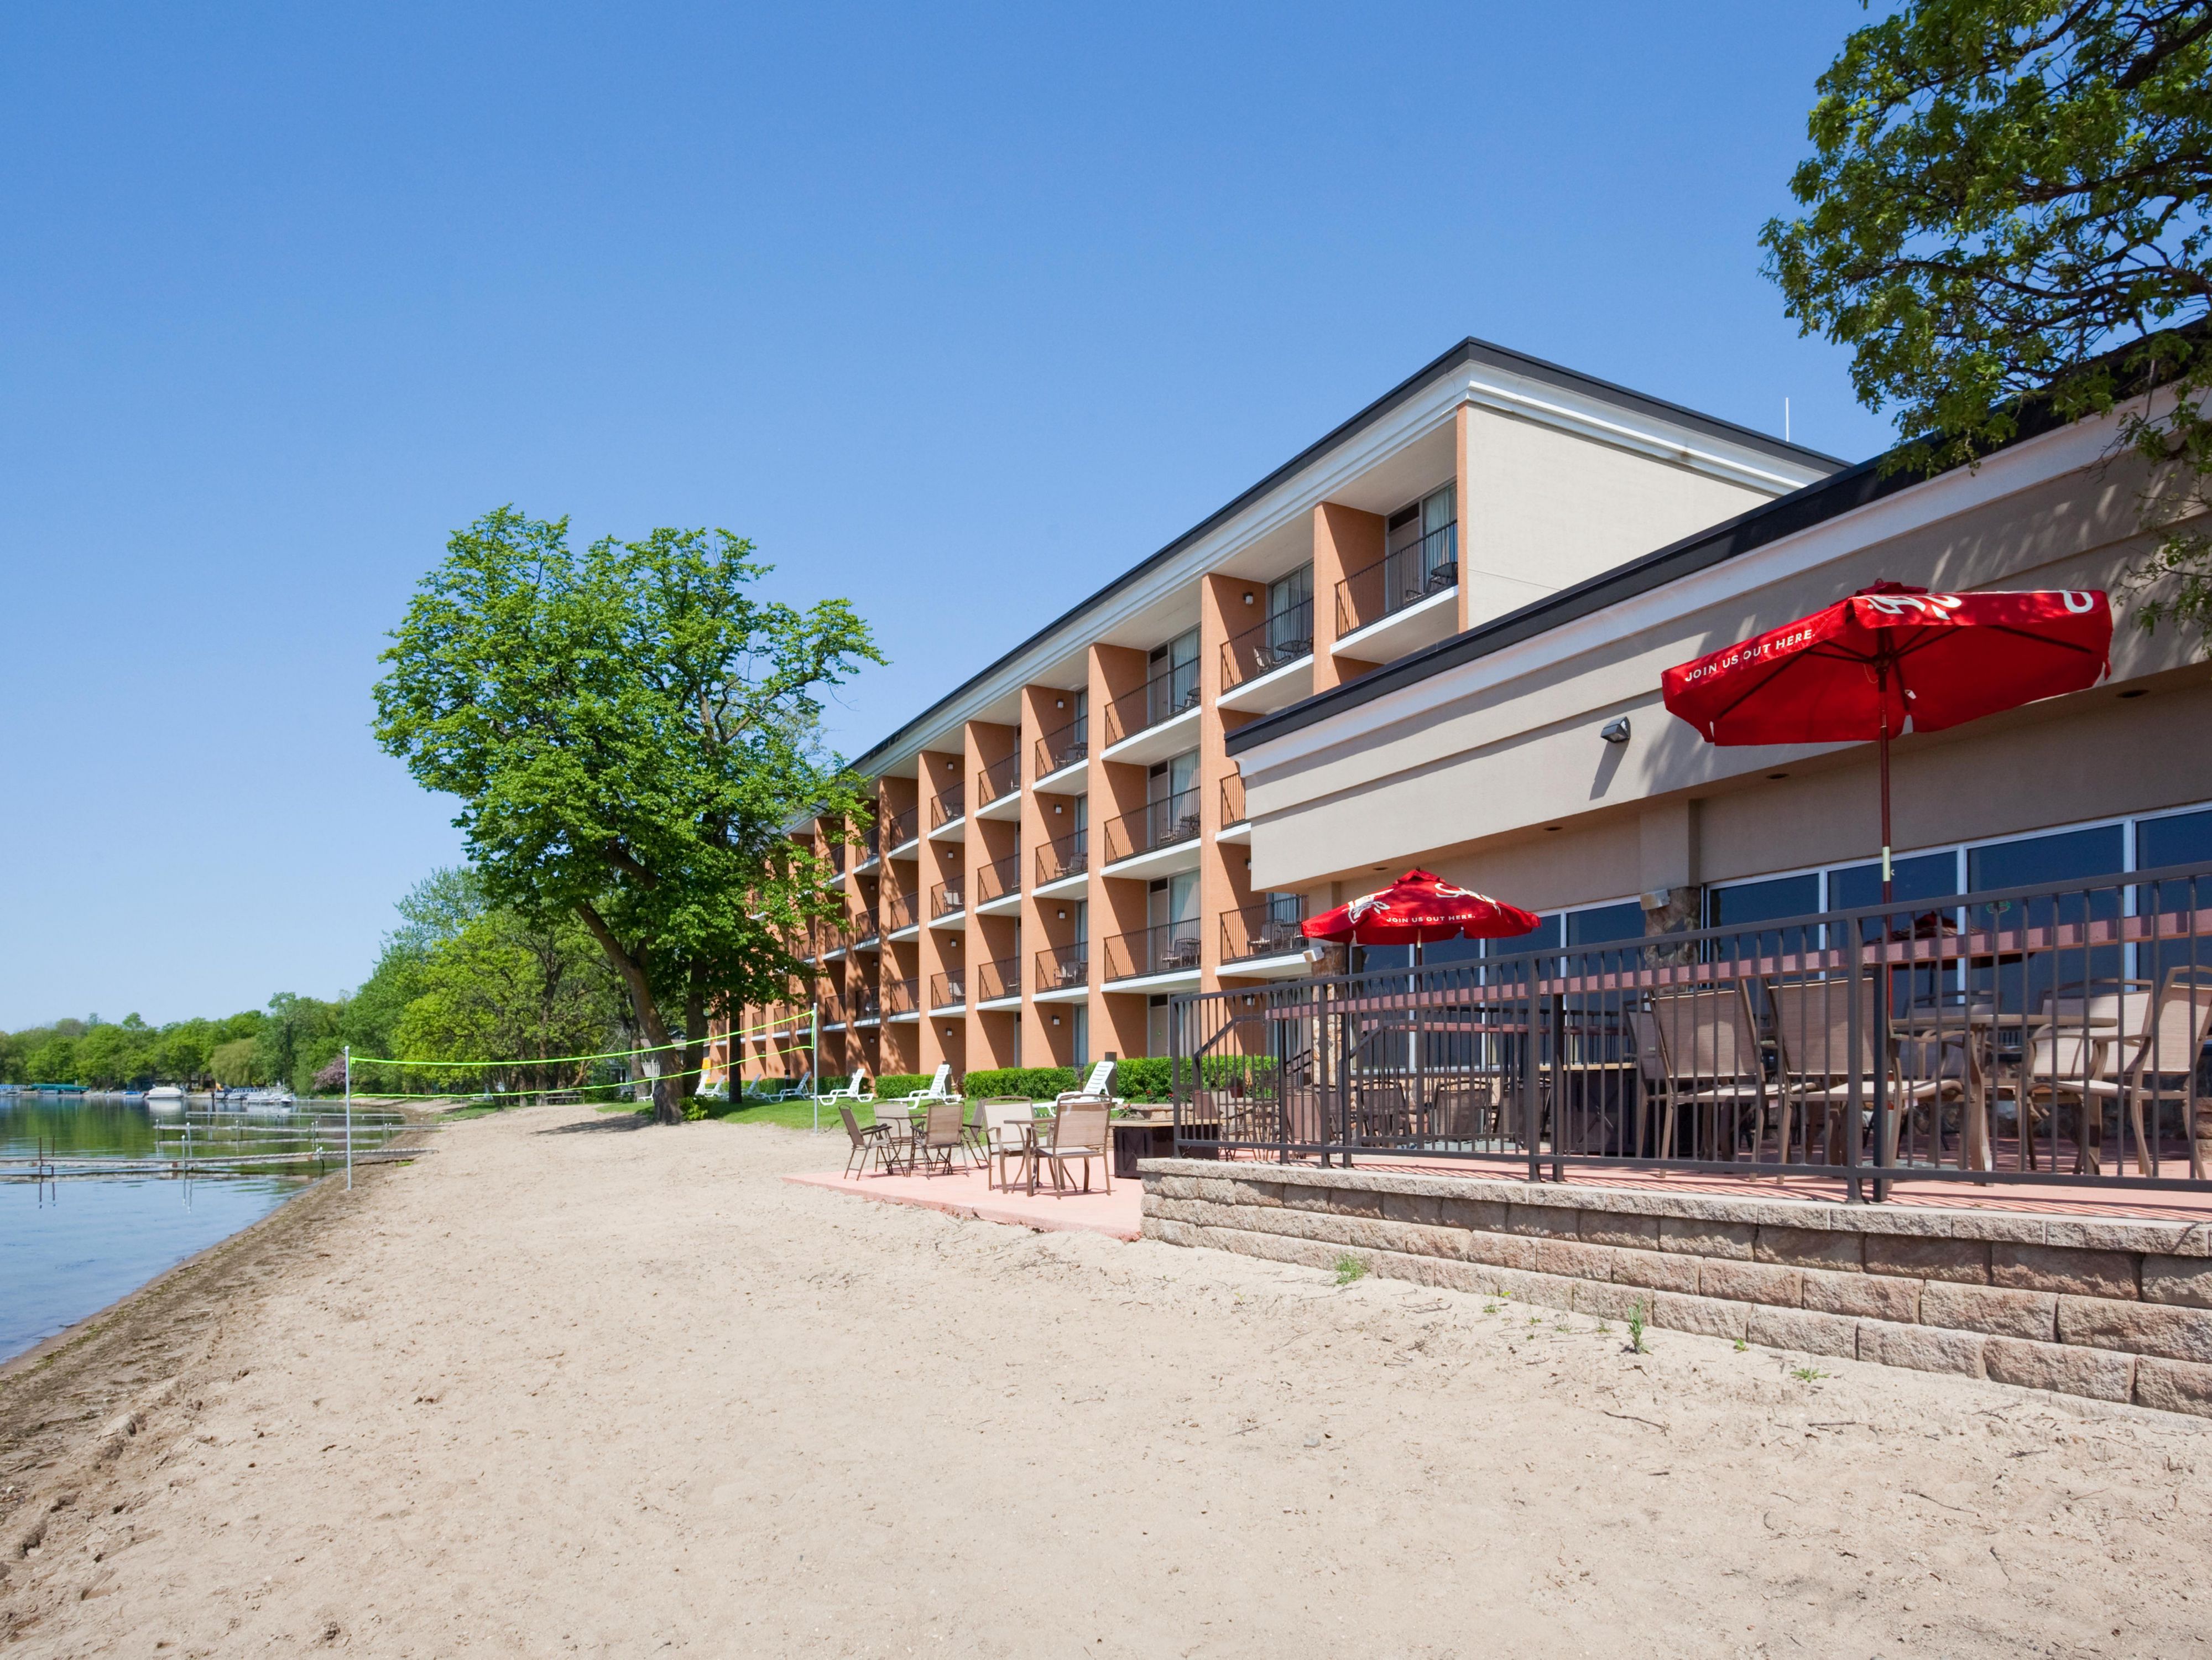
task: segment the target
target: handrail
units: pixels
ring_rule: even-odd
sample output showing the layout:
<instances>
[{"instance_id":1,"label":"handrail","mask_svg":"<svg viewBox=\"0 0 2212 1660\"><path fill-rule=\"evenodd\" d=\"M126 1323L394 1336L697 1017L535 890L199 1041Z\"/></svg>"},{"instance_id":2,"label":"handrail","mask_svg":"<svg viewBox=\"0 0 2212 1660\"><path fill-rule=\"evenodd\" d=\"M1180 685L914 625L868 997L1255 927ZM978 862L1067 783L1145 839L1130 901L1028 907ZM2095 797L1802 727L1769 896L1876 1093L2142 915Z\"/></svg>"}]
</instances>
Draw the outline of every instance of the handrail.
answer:
<instances>
[{"instance_id":1,"label":"handrail","mask_svg":"<svg viewBox=\"0 0 2212 1660\"><path fill-rule=\"evenodd\" d=\"M1142 686L1109 701L1106 708L1104 740L1108 747L1198 707L1201 695L1196 661L1169 667L1151 677Z\"/></svg>"},{"instance_id":2,"label":"handrail","mask_svg":"<svg viewBox=\"0 0 2212 1660\"><path fill-rule=\"evenodd\" d=\"M1194 786L1147 804L1136 812L1108 820L1104 827L1103 861L1109 866L1135 855L1195 839L1200 833L1198 789Z\"/></svg>"},{"instance_id":3,"label":"handrail","mask_svg":"<svg viewBox=\"0 0 2212 1660\"><path fill-rule=\"evenodd\" d=\"M881 918L884 933L895 933L914 925L918 920L918 895L902 893L892 896L884 902Z\"/></svg>"},{"instance_id":4,"label":"handrail","mask_svg":"<svg viewBox=\"0 0 2212 1660\"><path fill-rule=\"evenodd\" d=\"M1167 922L1110 937L1105 942L1105 977L1109 981L1198 969L1201 946L1200 921L1194 917Z\"/></svg>"},{"instance_id":5,"label":"handrail","mask_svg":"<svg viewBox=\"0 0 2212 1660\"><path fill-rule=\"evenodd\" d=\"M1020 990L1018 958L1007 958L987 962L975 968L977 1002L985 1002L1019 996Z\"/></svg>"},{"instance_id":6,"label":"handrail","mask_svg":"<svg viewBox=\"0 0 2212 1660\"><path fill-rule=\"evenodd\" d=\"M883 822L884 848L893 850L917 839L920 818L919 804L896 813L889 815Z\"/></svg>"},{"instance_id":7,"label":"handrail","mask_svg":"<svg viewBox=\"0 0 2212 1660\"><path fill-rule=\"evenodd\" d=\"M965 818L964 794L962 787L957 784L933 799L931 805L931 827L933 831Z\"/></svg>"},{"instance_id":8,"label":"handrail","mask_svg":"<svg viewBox=\"0 0 2212 1660\"><path fill-rule=\"evenodd\" d=\"M1336 584L1337 632L1340 638L1433 595L1450 589L1458 582L1457 524L1451 521L1343 578Z\"/></svg>"},{"instance_id":9,"label":"handrail","mask_svg":"<svg viewBox=\"0 0 2212 1660\"><path fill-rule=\"evenodd\" d=\"M1225 692L1312 654L1314 647L1314 603L1310 597L1270 614L1256 624L1230 636L1221 646L1222 691Z\"/></svg>"},{"instance_id":10,"label":"handrail","mask_svg":"<svg viewBox=\"0 0 2212 1660\"><path fill-rule=\"evenodd\" d=\"M1221 961L1224 964L1304 952L1306 942L1299 928L1304 909L1303 900L1292 896L1281 896L1276 900L1226 910L1219 913Z\"/></svg>"},{"instance_id":11,"label":"handrail","mask_svg":"<svg viewBox=\"0 0 2212 1660\"><path fill-rule=\"evenodd\" d=\"M1036 882L1038 886L1086 873L1089 867L1088 827L1073 830L1038 847L1036 857Z\"/></svg>"},{"instance_id":12,"label":"handrail","mask_svg":"<svg viewBox=\"0 0 2212 1660\"><path fill-rule=\"evenodd\" d=\"M1016 751L983 767L978 774L978 805L987 805L1008 794L1018 792L1021 783L1019 751Z\"/></svg>"},{"instance_id":13,"label":"handrail","mask_svg":"<svg viewBox=\"0 0 2212 1660\"><path fill-rule=\"evenodd\" d=\"M930 917L934 920L959 913L965 909L963 890L957 884L939 883L932 888Z\"/></svg>"},{"instance_id":14,"label":"handrail","mask_svg":"<svg viewBox=\"0 0 2212 1660\"><path fill-rule=\"evenodd\" d=\"M1066 989L1088 984L1088 952L1086 944L1079 942L1070 946L1046 948L1035 954L1036 984L1039 992Z\"/></svg>"},{"instance_id":15,"label":"handrail","mask_svg":"<svg viewBox=\"0 0 2212 1660\"><path fill-rule=\"evenodd\" d=\"M975 873L977 902L980 905L1020 891L1020 862L1018 855L1010 855L1006 858L977 866Z\"/></svg>"},{"instance_id":16,"label":"handrail","mask_svg":"<svg viewBox=\"0 0 2212 1660\"><path fill-rule=\"evenodd\" d=\"M930 1008L933 1010L964 1006L965 1001L964 976L961 971L952 970L932 976L930 993Z\"/></svg>"},{"instance_id":17,"label":"handrail","mask_svg":"<svg viewBox=\"0 0 2212 1660\"><path fill-rule=\"evenodd\" d=\"M1041 778L1088 758L1088 717L1084 715L1039 737L1036 745L1035 776Z\"/></svg>"}]
</instances>

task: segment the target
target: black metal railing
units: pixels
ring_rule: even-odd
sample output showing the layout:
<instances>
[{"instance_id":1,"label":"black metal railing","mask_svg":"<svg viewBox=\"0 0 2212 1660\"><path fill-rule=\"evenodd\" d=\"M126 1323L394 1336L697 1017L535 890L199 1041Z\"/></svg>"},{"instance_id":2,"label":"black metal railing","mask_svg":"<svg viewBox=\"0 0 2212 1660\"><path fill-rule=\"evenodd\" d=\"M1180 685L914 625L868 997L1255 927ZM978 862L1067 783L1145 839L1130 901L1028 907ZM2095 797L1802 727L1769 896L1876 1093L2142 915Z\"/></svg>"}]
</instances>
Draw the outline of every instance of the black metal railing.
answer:
<instances>
[{"instance_id":1,"label":"black metal railing","mask_svg":"<svg viewBox=\"0 0 2212 1660\"><path fill-rule=\"evenodd\" d=\"M879 825L872 822L861 830L858 838L861 854L860 863L863 865L874 861L880 856L881 846Z\"/></svg>"},{"instance_id":2,"label":"black metal railing","mask_svg":"<svg viewBox=\"0 0 2212 1660\"><path fill-rule=\"evenodd\" d=\"M1109 865L1143 853L1194 840L1199 836L1200 824L1199 790L1192 787L1165 796L1136 812L1108 820L1103 828L1103 860Z\"/></svg>"},{"instance_id":3,"label":"black metal railing","mask_svg":"<svg viewBox=\"0 0 2212 1660\"><path fill-rule=\"evenodd\" d=\"M985 962L974 970L977 1001L983 1002L1017 997L1020 994L1018 961L1016 958Z\"/></svg>"},{"instance_id":4,"label":"black metal railing","mask_svg":"<svg viewBox=\"0 0 2212 1660\"><path fill-rule=\"evenodd\" d=\"M977 866L974 875L976 901L979 905L1018 893L1020 890L1020 861L1018 855L1010 855L1006 858Z\"/></svg>"},{"instance_id":5,"label":"black metal railing","mask_svg":"<svg viewBox=\"0 0 2212 1660\"><path fill-rule=\"evenodd\" d=\"M1152 676L1145 684L1109 702L1106 707L1104 742L1109 746L1197 707L1200 699L1198 665L1195 660L1166 668Z\"/></svg>"},{"instance_id":6,"label":"black metal railing","mask_svg":"<svg viewBox=\"0 0 2212 1660\"><path fill-rule=\"evenodd\" d=\"M930 821L933 832L965 817L964 792L961 786L956 785L932 800Z\"/></svg>"},{"instance_id":7,"label":"black metal railing","mask_svg":"<svg viewBox=\"0 0 2212 1660\"><path fill-rule=\"evenodd\" d=\"M1274 612L1257 624L1228 638L1221 648L1222 689L1224 692L1313 654L1314 606L1310 598Z\"/></svg>"},{"instance_id":8,"label":"black metal railing","mask_svg":"<svg viewBox=\"0 0 2212 1660\"><path fill-rule=\"evenodd\" d=\"M917 840L920 818L919 806L887 816L883 822L883 843L887 849L895 850Z\"/></svg>"},{"instance_id":9,"label":"black metal railing","mask_svg":"<svg viewBox=\"0 0 2212 1660\"><path fill-rule=\"evenodd\" d=\"M920 920L918 898L916 895L902 893L891 896L883 903L881 920L884 931L887 933L896 933L913 926Z\"/></svg>"},{"instance_id":10,"label":"black metal railing","mask_svg":"<svg viewBox=\"0 0 2212 1660\"><path fill-rule=\"evenodd\" d=\"M1895 1182L2061 1183L2091 1189L2212 1188L2212 866L2172 867L2076 883L1929 898L1583 947L1493 948L1474 961L1284 982L1267 989L1185 994L1173 1000L1168 1025L1177 1080L1178 1137L1202 1152L1224 1145L1294 1158L1378 1150L1524 1164L1528 1179L1566 1180L1569 1168L1615 1165L1802 1177L1846 1198L1882 1198ZM1218 1063L1244 1078L1232 1101L1208 1073Z\"/></svg>"},{"instance_id":11,"label":"black metal railing","mask_svg":"<svg viewBox=\"0 0 2212 1660\"><path fill-rule=\"evenodd\" d=\"M956 970L935 975L931 978L929 1006L932 1010L957 1007L965 1004L964 974Z\"/></svg>"},{"instance_id":12,"label":"black metal railing","mask_svg":"<svg viewBox=\"0 0 2212 1660\"><path fill-rule=\"evenodd\" d=\"M1300 928L1304 913L1304 902L1295 895L1276 895L1265 901L1220 913L1220 958L1224 964L1303 953L1307 945Z\"/></svg>"},{"instance_id":13,"label":"black metal railing","mask_svg":"<svg viewBox=\"0 0 2212 1660\"><path fill-rule=\"evenodd\" d=\"M884 1012L881 996L876 988L869 988L860 990L855 999L856 1018L862 1020L879 1019Z\"/></svg>"},{"instance_id":14,"label":"black metal railing","mask_svg":"<svg viewBox=\"0 0 2212 1660\"><path fill-rule=\"evenodd\" d=\"M1018 751L982 768L978 775L979 805L985 805L1018 791L1021 783L1019 754Z\"/></svg>"},{"instance_id":15,"label":"black metal railing","mask_svg":"<svg viewBox=\"0 0 2212 1660\"><path fill-rule=\"evenodd\" d=\"M1048 948L1034 954L1036 989L1039 993L1074 988L1088 984L1088 944L1080 942L1064 947Z\"/></svg>"},{"instance_id":16,"label":"black metal railing","mask_svg":"<svg viewBox=\"0 0 2212 1660\"><path fill-rule=\"evenodd\" d=\"M1457 525L1447 524L1385 555L1383 558L1346 576L1336 585L1337 629L1340 638L1455 586L1458 581Z\"/></svg>"},{"instance_id":17,"label":"black metal railing","mask_svg":"<svg viewBox=\"0 0 2212 1660\"><path fill-rule=\"evenodd\" d=\"M1221 824L1225 827L1243 822L1248 813L1243 781L1240 772L1230 774L1223 779L1220 787Z\"/></svg>"},{"instance_id":18,"label":"black metal railing","mask_svg":"<svg viewBox=\"0 0 2212 1660\"><path fill-rule=\"evenodd\" d=\"M848 861L846 844L842 842L834 842L830 844L828 850L829 861L833 875L841 877L845 873Z\"/></svg>"},{"instance_id":19,"label":"black metal railing","mask_svg":"<svg viewBox=\"0 0 2212 1660\"><path fill-rule=\"evenodd\" d=\"M957 883L940 883L932 888L930 914L933 920L957 914L965 909L962 887Z\"/></svg>"},{"instance_id":20,"label":"black metal railing","mask_svg":"<svg viewBox=\"0 0 2212 1660\"><path fill-rule=\"evenodd\" d=\"M918 980L913 976L884 981L882 988L882 1008L887 1017L917 1013Z\"/></svg>"},{"instance_id":21,"label":"black metal railing","mask_svg":"<svg viewBox=\"0 0 2212 1660\"><path fill-rule=\"evenodd\" d=\"M1042 734L1036 743L1035 776L1042 777L1088 758L1088 716L1079 718L1054 730Z\"/></svg>"},{"instance_id":22,"label":"black metal railing","mask_svg":"<svg viewBox=\"0 0 2212 1660\"><path fill-rule=\"evenodd\" d=\"M879 928L872 909L864 906L853 909L848 916L846 930L848 939L856 946L864 946L879 939Z\"/></svg>"},{"instance_id":23,"label":"black metal railing","mask_svg":"<svg viewBox=\"0 0 2212 1660\"><path fill-rule=\"evenodd\" d=\"M1109 938L1104 943L1104 974L1108 982L1194 970L1200 966L1201 950L1201 924L1196 917L1160 924Z\"/></svg>"},{"instance_id":24,"label":"black metal railing","mask_svg":"<svg viewBox=\"0 0 2212 1660\"><path fill-rule=\"evenodd\" d=\"M1089 868L1088 846L1089 834L1086 826L1051 840L1037 848L1036 880L1038 886L1085 873Z\"/></svg>"}]
</instances>

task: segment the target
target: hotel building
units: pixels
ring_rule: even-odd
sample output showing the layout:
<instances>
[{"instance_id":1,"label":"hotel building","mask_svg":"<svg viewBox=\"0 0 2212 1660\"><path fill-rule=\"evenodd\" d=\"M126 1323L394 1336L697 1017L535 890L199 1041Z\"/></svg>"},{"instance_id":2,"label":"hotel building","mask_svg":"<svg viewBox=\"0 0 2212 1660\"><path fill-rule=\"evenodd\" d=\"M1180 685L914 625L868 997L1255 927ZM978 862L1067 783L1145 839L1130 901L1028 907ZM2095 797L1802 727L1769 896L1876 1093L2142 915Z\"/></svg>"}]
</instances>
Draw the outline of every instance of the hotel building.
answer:
<instances>
[{"instance_id":1,"label":"hotel building","mask_svg":"<svg viewBox=\"0 0 2212 1660\"><path fill-rule=\"evenodd\" d=\"M1450 849L1449 872L1466 874L1481 848L1516 836L1534 801L1557 817L1562 791L1607 805L1587 756L1515 769L1510 792L1468 776L1455 788L1346 803L1383 782L1358 757L1364 721L1389 710L1391 777L1466 751L1462 728L1432 726L1423 666L1466 640L1519 638L1520 619L1650 553L1816 486L1844 464L1778 439L1472 338L1460 344L908 721L856 761L876 792L878 823L850 846L805 825L836 867L848 921L811 940L823 1074L1079 1065L1097 1058L1167 1053L1170 998L1310 973L1297 923L1386 859ZM739 1039L740 1077L795 1073L787 1032ZM1239 754L1262 729L1273 800L1249 796ZM1534 712L1522 744L1553 742L1548 717ZM794 1005L744 1012L740 1029L789 1016Z\"/></svg>"}]
</instances>

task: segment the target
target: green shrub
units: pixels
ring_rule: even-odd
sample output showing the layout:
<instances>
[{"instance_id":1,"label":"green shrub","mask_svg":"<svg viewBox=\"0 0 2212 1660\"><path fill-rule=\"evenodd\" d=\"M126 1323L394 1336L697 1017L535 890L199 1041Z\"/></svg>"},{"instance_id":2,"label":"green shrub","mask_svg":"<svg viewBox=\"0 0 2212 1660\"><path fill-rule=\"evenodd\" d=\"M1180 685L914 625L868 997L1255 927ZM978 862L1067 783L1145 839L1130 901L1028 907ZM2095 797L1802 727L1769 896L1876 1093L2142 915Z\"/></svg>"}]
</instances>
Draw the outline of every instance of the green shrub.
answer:
<instances>
[{"instance_id":1,"label":"green shrub","mask_svg":"<svg viewBox=\"0 0 2212 1660\"><path fill-rule=\"evenodd\" d=\"M1061 1091L1075 1089L1080 1081L1073 1067L1010 1067L969 1072L960 1085L962 1094L970 1098L994 1097L1019 1097L1033 1100L1050 1100Z\"/></svg>"},{"instance_id":2,"label":"green shrub","mask_svg":"<svg viewBox=\"0 0 2212 1660\"><path fill-rule=\"evenodd\" d=\"M890 1073L882 1075L874 1080L875 1092L879 1098L908 1096L927 1087L931 1080L930 1075L916 1073Z\"/></svg>"}]
</instances>

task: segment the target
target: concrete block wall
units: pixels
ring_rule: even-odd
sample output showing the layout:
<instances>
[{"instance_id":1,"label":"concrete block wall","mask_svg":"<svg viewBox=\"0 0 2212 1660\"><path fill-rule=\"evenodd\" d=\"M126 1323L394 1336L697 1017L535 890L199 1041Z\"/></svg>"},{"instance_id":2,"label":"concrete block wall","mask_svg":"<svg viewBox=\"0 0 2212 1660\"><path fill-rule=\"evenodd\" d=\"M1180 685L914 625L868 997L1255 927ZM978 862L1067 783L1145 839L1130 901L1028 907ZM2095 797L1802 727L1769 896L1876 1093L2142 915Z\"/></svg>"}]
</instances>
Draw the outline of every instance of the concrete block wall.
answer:
<instances>
[{"instance_id":1,"label":"concrete block wall","mask_svg":"<svg viewBox=\"0 0 2212 1660\"><path fill-rule=\"evenodd\" d=\"M1381 1274L1625 1321L1639 1304L1649 1324L1815 1354L1941 1371L2212 1417L2212 1225L1743 1198L1436 1176L1167 1159L1143 1164L1145 1237L1327 1268L1349 1252Z\"/></svg>"}]
</instances>

